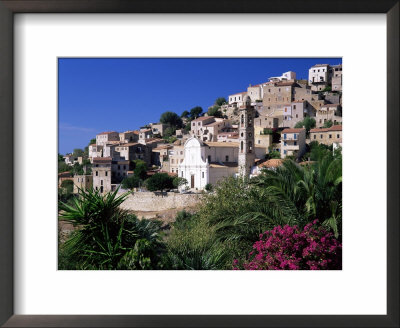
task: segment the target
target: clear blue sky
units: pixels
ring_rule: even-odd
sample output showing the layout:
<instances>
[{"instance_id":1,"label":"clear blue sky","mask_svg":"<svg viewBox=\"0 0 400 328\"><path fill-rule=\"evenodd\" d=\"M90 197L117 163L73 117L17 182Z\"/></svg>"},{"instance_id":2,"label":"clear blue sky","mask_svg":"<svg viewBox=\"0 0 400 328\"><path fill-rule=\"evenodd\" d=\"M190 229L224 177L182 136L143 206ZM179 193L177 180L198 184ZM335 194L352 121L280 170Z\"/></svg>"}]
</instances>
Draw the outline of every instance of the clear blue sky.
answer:
<instances>
[{"instance_id":1,"label":"clear blue sky","mask_svg":"<svg viewBox=\"0 0 400 328\"><path fill-rule=\"evenodd\" d=\"M216 98L247 90L247 85L265 82L272 76L278 76L287 71L296 71L298 79L307 79L309 67L319 63L338 64L342 62L341 58L287 58L283 59L265 58L231 58L227 59L205 58L178 58L170 59L148 58L118 58L114 59L104 58L61 58L58 63L59 99L59 153L64 154L70 152L75 148L84 148L97 133L114 130L120 132L134 129L151 122L158 122L160 115L166 111L173 111L179 114L196 106L200 106L206 111Z\"/></svg>"}]
</instances>

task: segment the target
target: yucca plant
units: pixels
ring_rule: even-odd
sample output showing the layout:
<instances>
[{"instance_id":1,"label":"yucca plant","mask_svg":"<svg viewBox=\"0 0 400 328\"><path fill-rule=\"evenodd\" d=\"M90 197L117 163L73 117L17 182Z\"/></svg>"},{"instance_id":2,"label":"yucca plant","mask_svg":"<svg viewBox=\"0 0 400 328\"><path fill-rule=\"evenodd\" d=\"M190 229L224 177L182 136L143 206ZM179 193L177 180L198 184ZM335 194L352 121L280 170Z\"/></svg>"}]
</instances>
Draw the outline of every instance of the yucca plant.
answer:
<instances>
[{"instance_id":1,"label":"yucca plant","mask_svg":"<svg viewBox=\"0 0 400 328\"><path fill-rule=\"evenodd\" d=\"M64 244L60 246L61 260L62 258L60 269L144 269L157 268L164 248L160 235L160 223L147 220L138 220L136 216L119 207L129 194L118 195L118 190L101 195L98 191L91 190L80 190L72 205L63 203L59 204L60 213L59 218L70 222L78 228Z\"/></svg>"}]
</instances>

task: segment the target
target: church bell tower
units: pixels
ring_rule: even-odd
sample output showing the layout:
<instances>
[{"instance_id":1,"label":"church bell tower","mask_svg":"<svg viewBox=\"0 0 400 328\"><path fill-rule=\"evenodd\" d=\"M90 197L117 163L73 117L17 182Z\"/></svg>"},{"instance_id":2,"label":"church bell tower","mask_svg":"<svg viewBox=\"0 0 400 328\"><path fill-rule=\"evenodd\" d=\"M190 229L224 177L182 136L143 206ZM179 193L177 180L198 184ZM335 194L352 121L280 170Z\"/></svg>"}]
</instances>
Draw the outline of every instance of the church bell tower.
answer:
<instances>
[{"instance_id":1,"label":"church bell tower","mask_svg":"<svg viewBox=\"0 0 400 328\"><path fill-rule=\"evenodd\" d=\"M239 108L239 152L238 159L239 171L239 175L243 177L249 177L251 170L252 166L254 166L255 157L254 138L254 123L255 111L253 106L251 106L251 102L250 97L246 96L244 105Z\"/></svg>"}]
</instances>

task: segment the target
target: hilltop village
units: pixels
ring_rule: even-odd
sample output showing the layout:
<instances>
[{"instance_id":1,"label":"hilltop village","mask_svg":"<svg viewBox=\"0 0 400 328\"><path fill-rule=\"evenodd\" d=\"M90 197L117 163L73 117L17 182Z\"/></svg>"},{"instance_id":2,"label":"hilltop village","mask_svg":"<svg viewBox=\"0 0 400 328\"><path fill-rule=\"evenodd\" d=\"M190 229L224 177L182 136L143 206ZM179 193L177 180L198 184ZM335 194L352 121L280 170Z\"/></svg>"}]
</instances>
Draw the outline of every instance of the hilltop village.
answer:
<instances>
[{"instance_id":1,"label":"hilltop village","mask_svg":"<svg viewBox=\"0 0 400 328\"><path fill-rule=\"evenodd\" d=\"M342 146L342 65L316 64L309 69L308 80L297 80L295 72L290 71L276 77L270 77L267 82L248 86L247 90L229 95L227 98L218 98L205 114L200 106L179 115L171 112L165 112L157 122L126 132L109 131L98 133L85 152L68 154L61 158L68 167L80 166L83 170L75 171L66 169L59 171L59 184L66 180L73 180L74 190L92 188L103 193L116 190L123 181L137 174L137 170L145 164L147 177L165 172L168 176L182 178L178 188L182 191L198 192L211 187L224 177L235 176L253 177L259 175L262 169L273 169L280 165L285 158L290 158L304 166L310 162L308 155L313 144L323 144L334 149Z\"/></svg>"}]
</instances>

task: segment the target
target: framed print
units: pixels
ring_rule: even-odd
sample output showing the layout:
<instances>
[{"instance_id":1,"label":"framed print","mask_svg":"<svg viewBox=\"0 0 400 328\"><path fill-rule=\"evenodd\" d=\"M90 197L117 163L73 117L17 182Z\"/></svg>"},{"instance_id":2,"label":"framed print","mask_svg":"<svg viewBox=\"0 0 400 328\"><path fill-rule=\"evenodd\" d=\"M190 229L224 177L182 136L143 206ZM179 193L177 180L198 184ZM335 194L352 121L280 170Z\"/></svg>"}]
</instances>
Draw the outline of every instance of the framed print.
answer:
<instances>
[{"instance_id":1,"label":"framed print","mask_svg":"<svg viewBox=\"0 0 400 328\"><path fill-rule=\"evenodd\" d=\"M398 162L399 8L399 1L333 3L289 1L270 3L247 2L186 4L181 2L95 1L87 2L51 1L1 1L1 132L7 152L0 167L2 213L1 226L1 323L5 326L255 326L278 327L315 326L398 327L398 299ZM314 205L305 195L313 171L322 176L321 153L341 163L338 177L330 171ZM82 216L74 207L86 197L92 201L87 209L126 190L121 207L110 199L107 219L96 210ZM305 174L298 184L261 194L264 178L281 176L281 186L292 173L295 178ZM216 237L199 260L190 253L191 245ZM291 256L287 234L310 244L297 243ZM223 187L221 176L246 184ZM161 219L159 226L151 220L136 218L147 213ZM202 203L191 212L191 202L201 196ZM285 250L285 258L271 246L272 242ZM326 188L332 191L324 208ZM292 212L302 204L301 216ZM53 188L57 184L59 209ZM67 245L82 245L78 252ZM233 213L234 221L229 223L227 213ZM321 220L321 231L312 229ZM257 211L244 210L250 203ZM343 152L343 197L341 168ZM260 226L246 225L250 220ZM73 220L74 229L66 225Z\"/></svg>"}]
</instances>

